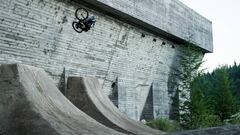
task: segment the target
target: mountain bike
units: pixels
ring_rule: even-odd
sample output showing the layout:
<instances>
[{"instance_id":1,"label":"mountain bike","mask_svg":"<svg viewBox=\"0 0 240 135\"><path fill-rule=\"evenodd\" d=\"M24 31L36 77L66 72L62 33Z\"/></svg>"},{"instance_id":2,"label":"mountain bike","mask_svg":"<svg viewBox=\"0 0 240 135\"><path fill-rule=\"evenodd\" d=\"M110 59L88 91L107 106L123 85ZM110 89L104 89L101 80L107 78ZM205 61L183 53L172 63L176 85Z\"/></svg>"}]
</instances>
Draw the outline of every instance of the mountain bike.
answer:
<instances>
[{"instance_id":1,"label":"mountain bike","mask_svg":"<svg viewBox=\"0 0 240 135\"><path fill-rule=\"evenodd\" d=\"M84 8L78 8L75 12L75 17L76 17L78 21L74 21L72 24L73 29L77 32L80 33L84 31L85 32L87 32L92 27L95 25L96 20L95 16L93 16L89 17L89 15L88 11Z\"/></svg>"}]
</instances>

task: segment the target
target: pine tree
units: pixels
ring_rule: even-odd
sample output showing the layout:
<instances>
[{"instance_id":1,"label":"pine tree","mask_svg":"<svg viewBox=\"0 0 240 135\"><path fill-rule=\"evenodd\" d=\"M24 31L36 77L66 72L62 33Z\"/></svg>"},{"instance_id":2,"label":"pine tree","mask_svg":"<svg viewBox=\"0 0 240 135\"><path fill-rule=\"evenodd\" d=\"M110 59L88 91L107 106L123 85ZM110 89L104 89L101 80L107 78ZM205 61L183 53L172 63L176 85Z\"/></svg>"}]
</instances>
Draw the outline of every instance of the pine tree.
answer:
<instances>
[{"instance_id":1,"label":"pine tree","mask_svg":"<svg viewBox=\"0 0 240 135\"><path fill-rule=\"evenodd\" d=\"M232 83L233 89L234 96L235 94L236 96L239 104L240 102L240 65L237 65L236 61L235 63L234 61L234 65L229 67L228 69L227 67L227 72L229 73L229 77Z\"/></svg>"},{"instance_id":2,"label":"pine tree","mask_svg":"<svg viewBox=\"0 0 240 135\"><path fill-rule=\"evenodd\" d=\"M203 127L202 122L203 124L204 117L207 113L207 108L205 107L205 103L204 103L202 90L199 88L197 83L194 82L198 80L196 78L196 80L192 82L191 88L190 109L191 119L189 124L188 125L189 128L194 128Z\"/></svg>"},{"instance_id":3,"label":"pine tree","mask_svg":"<svg viewBox=\"0 0 240 135\"><path fill-rule=\"evenodd\" d=\"M236 113L238 109L237 106L236 98L234 97L232 88L228 73L227 72L227 67L223 67L214 71L213 75L215 79L214 82L214 88L211 94L209 100L210 98L209 102L216 115L220 118L223 123L226 119L230 118L230 116Z\"/></svg>"},{"instance_id":4,"label":"pine tree","mask_svg":"<svg viewBox=\"0 0 240 135\"><path fill-rule=\"evenodd\" d=\"M201 128L210 127L214 126L219 125L220 121L219 123L218 117L214 117L211 110L209 110L207 103L205 99L205 95L204 94L205 90L209 88L209 83L204 83L203 81L204 75L198 75L194 80L191 85L191 96L190 109L191 119L189 124L188 122L188 128L192 129Z\"/></svg>"}]
</instances>

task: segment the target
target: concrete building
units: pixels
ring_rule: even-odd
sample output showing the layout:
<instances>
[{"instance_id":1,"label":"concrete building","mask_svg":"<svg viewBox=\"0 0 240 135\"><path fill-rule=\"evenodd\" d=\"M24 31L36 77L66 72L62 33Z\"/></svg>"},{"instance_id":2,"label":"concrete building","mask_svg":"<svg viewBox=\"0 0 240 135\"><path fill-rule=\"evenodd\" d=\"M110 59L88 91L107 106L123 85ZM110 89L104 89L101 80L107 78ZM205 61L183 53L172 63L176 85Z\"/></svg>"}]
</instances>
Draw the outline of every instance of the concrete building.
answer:
<instances>
[{"instance_id":1,"label":"concrete building","mask_svg":"<svg viewBox=\"0 0 240 135\"><path fill-rule=\"evenodd\" d=\"M123 112L132 118L137 120L144 119L150 119L160 117L169 117L174 90L172 86L172 75L173 69L177 67L179 56L185 42L190 41L202 49L202 53L208 53L213 51L212 33L212 26L211 22L177 0L0 0L0 64L15 63L21 63L38 67L45 69L54 79L58 87L66 94L66 80L68 76L93 76L103 80L103 88L105 92L119 108ZM79 33L75 32L72 26L72 22L77 20L74 15L75 10L80 7L85 8L89 11L89 14L97 17L97 22L94 28L87 32Z\"/></svg>"}]
</instances>

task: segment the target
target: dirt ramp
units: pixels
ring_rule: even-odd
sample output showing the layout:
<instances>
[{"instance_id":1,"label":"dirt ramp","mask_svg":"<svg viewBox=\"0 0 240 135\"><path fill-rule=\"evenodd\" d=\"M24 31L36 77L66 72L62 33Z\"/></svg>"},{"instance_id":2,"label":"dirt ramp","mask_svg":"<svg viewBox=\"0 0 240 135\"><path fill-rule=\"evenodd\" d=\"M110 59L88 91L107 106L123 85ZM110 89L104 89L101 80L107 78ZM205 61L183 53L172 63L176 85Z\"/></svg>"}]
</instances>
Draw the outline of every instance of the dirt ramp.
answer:
<instances>
[{"instance_id":1,"label":"dirt ramp","mask_svg":"<svg viewBox=\"0 0 240 135\"><path fill-rule=\"evenodd\" d=\"M56 87L53 81L49 77L46 72L41 69L35 68L30 66L22 65L2 65L0 68L0 125L0 135L122 135L122 133L117 132L114 130L106 127L102 125L81 111L73 105L70 101L66 99Z\"/></svg>"},{"instance_id":2,"label":"dirt ramp","mask_svg":"<svg viewBox=\"0 0 240 135\"><path fill-rule=\"evenodd\" d=\"M69 77L68 80L67 93L67 98L77 107L96 120L101 123L116 130L124 133L128 133L140 135L158 135L165 134L165 133L158 130L155 130L149 127L148 127L141 123L133 120L129 118L124 114L119 111L113 104L108 97L104 94L98 81L98 79L94 78L90 78L84 77L86 78L78 77Z\"/></svg>"}]
</instances>

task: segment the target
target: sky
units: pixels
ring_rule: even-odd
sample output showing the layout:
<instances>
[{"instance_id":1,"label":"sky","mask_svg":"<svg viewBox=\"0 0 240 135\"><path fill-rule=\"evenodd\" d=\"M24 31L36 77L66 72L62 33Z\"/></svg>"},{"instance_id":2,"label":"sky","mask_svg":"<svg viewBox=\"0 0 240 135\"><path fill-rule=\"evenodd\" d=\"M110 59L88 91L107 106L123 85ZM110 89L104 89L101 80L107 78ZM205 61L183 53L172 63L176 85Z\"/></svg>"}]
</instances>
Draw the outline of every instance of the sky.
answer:
<instances>
[{"instance_id":1,"label":"sky","mask_svg":"<svg viewBox=\"0 0 240 135\"><path fill-rule=\"evenodd\" d=\"M212 21L213 29L213 42L214 52L205 55L204 60L203 68L204 68L208 69L205 71L211 71L217 67L221 65L231 65L235 62L234 61L238 64L240 63L240 0L179 0L183 3L202 15L211 21Z\"/></svg>"}]
</instances>

